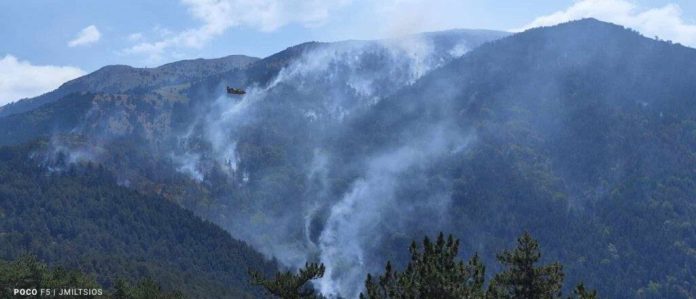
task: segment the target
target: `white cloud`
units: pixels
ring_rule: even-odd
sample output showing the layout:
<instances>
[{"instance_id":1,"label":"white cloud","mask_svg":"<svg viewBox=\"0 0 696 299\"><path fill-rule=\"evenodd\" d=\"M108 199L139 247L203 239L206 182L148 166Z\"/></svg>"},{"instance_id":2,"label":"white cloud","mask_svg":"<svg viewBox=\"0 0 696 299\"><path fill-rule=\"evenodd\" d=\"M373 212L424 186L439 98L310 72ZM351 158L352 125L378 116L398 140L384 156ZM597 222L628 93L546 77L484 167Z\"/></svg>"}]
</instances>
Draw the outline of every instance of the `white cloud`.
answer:
<instances>
[{"instance_id":1,"label":"white cloud","mask_svg":"<svg viewBox=\"0 0 696 299\"><path fill-rule=\"evenodd\" d=\"M22 61L11 55L6 55L0 61L0 106L16 100L23 98L36 96L52 90L58 87L65 82L85 74L85 72L79 68L67 66L33 65L27 61Z\"/></svg>"},{"instance_id":2,"label":"white cloud","mask_svg":"<svg viewBox=\"0 0 696 299\"><path fill-rule=\"evenodd\" d=\"M138 32L137 33L133 33L129 35L128 35L127 39L132 42L136 42L141 41L144 37L142 33Z\"/></svg>"},{"instance_id":3,"label":"white cloud","mask_svg":"<svg viewBox=\"0 0 696 299\"><path fill-rule=\"evenodd\" d=\"M685 21L682 17L682 10L678 4L670 4L657 8L643 8L627 0L582 0L576 2L567 9L537 18L519 30L542 26L548 26L579 19L591 17L632 28L649 37L658 36L662 39L672 40L696 48L696 24Z\"/></svg>"},{"instance_id":4,"label":"white cloud","mask_svg":"<svg viewBox=\"0 0 696 299\"><path fill-rule=\"evenodd\" d=\"M373 7L370 18L376 21L374 30L378 30L380 35L390 37L429 31L436 31L457 28L461 28L466 21L465 15L471 5L471 1L455 0L439 0L435 1L417 0L383 0L369 2Z\"/></svg>"},{"instance_id":5,"label":"white cloud","mask_svg":"<svg viewBox=\"0 0 696 299\"><path fill-rule=\"evenodd\" d=\"M353 0L182 0L183 4L187 7L191 16L203 23L198 27L185 30L156 41L142 42L124 50L125 53L150 55L152 57L159 57L167 48L200 48L204 46L213 38L222 34L230 28L243 26L267 32L272 31L289 24L299 24L303 26L316 26L321 24L328 18L331 11L351 2Z\"/></svg>"},{"instance_id":6,"label":"white cloud","mask_svg":"<svg viewBox=\"0 0 696 299\"><path fill-rule=\"evenodd\" d=\"M100 40L101 34L97 27L94 25L90 25L90 26L83 28L77 35L74 39L69 41L68 44L69 47L73 47L87 45L94 43Z\"/></svg>"}]
</instances>

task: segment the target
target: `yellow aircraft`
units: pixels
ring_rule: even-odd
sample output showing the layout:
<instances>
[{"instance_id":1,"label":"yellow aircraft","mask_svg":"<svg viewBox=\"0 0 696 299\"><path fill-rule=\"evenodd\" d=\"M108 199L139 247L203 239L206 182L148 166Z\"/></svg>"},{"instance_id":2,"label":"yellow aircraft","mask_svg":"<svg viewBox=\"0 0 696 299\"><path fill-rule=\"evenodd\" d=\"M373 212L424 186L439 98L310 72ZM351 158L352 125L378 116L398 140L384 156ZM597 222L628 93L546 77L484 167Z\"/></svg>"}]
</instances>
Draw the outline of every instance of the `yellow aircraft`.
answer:
<instances>
[{"instance_id":1,"label":"yellow aircraft","mask_svg":"<svg viewBox=\"0 0 696 299\"><path fill-rule=\"evenodd\" d=\"M233 95L244 95L246 92L243 90L239 88L233 88L228 86L226 89L227 89L227 93Z\"/></svg>"}]
</instances>

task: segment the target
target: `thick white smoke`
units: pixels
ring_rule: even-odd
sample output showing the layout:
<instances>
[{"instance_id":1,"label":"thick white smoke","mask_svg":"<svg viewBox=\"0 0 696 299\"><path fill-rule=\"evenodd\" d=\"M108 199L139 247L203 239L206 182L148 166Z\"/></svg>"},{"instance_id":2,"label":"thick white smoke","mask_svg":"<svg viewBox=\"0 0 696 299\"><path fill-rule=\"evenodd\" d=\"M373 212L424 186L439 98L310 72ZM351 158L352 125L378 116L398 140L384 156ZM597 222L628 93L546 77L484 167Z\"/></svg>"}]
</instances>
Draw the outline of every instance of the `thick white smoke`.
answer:
<instances>
[{"instance_id":1,"label":"thick white smoke","mask_svg":"<svg viewBox=\"0 0 696 299\"><path fill-rule=\"evenodd\" d=\"M366 174L355 182L352 188L341 200L331 207L328 219L319 241L320 258L327 268L326 276L319 282L319 288L323 294L331 296L344 296L350 298L356 297L369 270L375 269L375 265L366 265L366 249L379 243L385 221L398 226L399 220L403 220L423 217L435 225L433 219L441 219L446 209L449 196L440 194L433 194L431 198L424 198L429 210L416 209L414 203L406 203L396 198L396 191L399 186L401 176L408 171L421 171L440 157L465 150L473 139L473 135L464 138L461 133L448 130L444 124L429 129L425 135L416 137L411 144L405 145L380 155L370 158Z\"/></svg>"},{"instance_id":2,"label":"thick white smoke","mask_svg":"<svg viewBox=\"0 0 696 299\"><path fill-rule=\"evenodd\" d=\"M263 197L242 207L234 207L216 221L237 238L245 240L260 251L290 267L300 267L308 260L319 260L327 266L326 277L317 283L317 288L327 296L357 297L367 271L377 271L381 265L375 262L375 252L382 237L390 233L407 230L407 220L423 216L439 220L449 201L448 191L430 195L420 203L400 201L396 192L402 188L404 175L422 171L442 157L465 149L470 141L450 123L429 124L408 142L390 145L383 151L358 158L354 165L365 165L347 189L337 195L331 181L332 161L337 155L328 140L348 120L368 111L383 99L412 84L429 72L467 51L466 42L459 42L449 49L438 49L432 40L420 35L375 42L355 41L318 45L295 59L266 86L247 86L245 96L233 97L221 94L200 111L188 130L174 137L178 146L166 155L177 171L202 184L208 184L213 169L222 170L236 186L254 183L273 192L273 171L252 175L244 168L239 146L245 129L263 122L263 109L269 109L268 101L294 110L305 118L312 141L296 140L314 149L303 169L308 190L300 202L292 203L293 210L277 208L278 203L268 203ZM75 128L74 133L107 132L96 136L122 137L137 129L127 121L131 107L122 99L115 97L96 102L85 118L99 121L85 123ZM66 163L101 160L101 147L111 140L90 140L83 142L70 142L54 139L52 157L62 156ZM426 182L416 179L408 183L425 186ZM128 174L123 174L122 183L129 185ZM218 201L235 205L231 200L223 198ZM155 135L167 132L152 131L144 133Z\"/></svg>"},{"instance_id":3,"label":"thick white smoke","mask_svg":"<svg viewBox=\"0 0 696 299\"><path fill-rule=\"evenodd\" d=\"M411 84L432 70L467 51L466 42L457 42L449 49L436 51L432 40L416 36L377 42L352 41L318 46L305 53L281 70L274 80L266 86L249 88L246 95L237 100L221 95L194 125L203 131L191 131L181 139L202 138L210 144L210 152L202 155L194 150L175 157L179 170L198 180L206 176L202 156L211 158L234 177L240 171L238 149L240 135L245 126L259 121L258 109L265 101L292 101L284 106L299 110L309 124L309 135L317 137L310 146L315 149L305 171L310 190L300 203L291 203L295 210L273 211L262 201L226 217L231 221L221 224L236 237L245 240L262 252L291 267L300 267L309 259L318 259L327 266L327 274L316 285L324 295L352 298L357 296L368 271L378 270L382 264L365 264L373 261L377 244L385 232L407 231L406 222L418 217L441 219L449 201L448 189L431 195L420 203L401 202L396 193L402 186L404 175L422 171L442 157L464 150L471 141L470 135L457 131L451 122L429 124L407 143L394 145L379 153L360 158L356 163L366 165L360 176L353 181L350 188L338 197L328 191L331 187L328 178L334 154L324 142L327 132L326 127L337 128L350 116L365 112L384 98ZM285 99L286 93L274 91L292 89L296 98ZM243 176L245 181L262 182L264 178ZM437 227L437 222L423 226ZM426 182L409 182L425 186Z\"/></svg>"},{"instance_id":4,"label":"thick white smoke","mask_svg":"<svg viewBox=\"0 0 696 299\"><path fill-rule=\"evenodd\" d=\"M325 45L307 52L280 71L274 80L267 86L249 88L246 95L238 99L232 99L225 95L218 96L207 111L193 126L203 126L203 137L212 147L212 156L223 169L236 170L238 161L236 149L238 129L254 120L254 105L265 100L273 89L280 85L291 85L299 92L312 93L317 86L332 92L321 96L307 106L304 114L309 120L341 121L354 111L377 103L380 99L390 95L399 89L411 84L428 72L444 63L444 58L435 54L433 42L420 36L409 36L403 38L373 42L352 41ZM193 152L171 154L172 159L179 171L186 174L199 181L205 176L200 154ZM450 55L450 59L461 55L465 43L459 43ZM180 139L184 142L198 136L192 136L196 131L191 128Z\"/></svg>"},{"instance_id":5,"label":"thick white smoke","mask_svg":"<svg viewBox=\"0 0 696 299\"><path fill-rule=\"evenodd\" d=\"M315 285L325 296L357 297L367 271L378 271L382 264L376 252L383 237L396 232L406 232L414 226L408 222L421 217L441 220L449 202L449 191L445 188L437 194L429 194L420 202L401 201L397 193L407 184L425 190L428 182L416 175L448 155L465 150L471 141L469 134L458 131L451 120L425 125L407 138L408 142L385 145L383 150L356 158L347 164L359 165L360 169L347 185L348 189L337 191L331 178L336 166L331 164L339 155L331 141L349 119L354 120L383 100L415 82L424 75L467 51L466 41L456 41L446 49L438 48L432 39L420 35L401 38L375 42L355 41L319 45L295 58L266 86L246 86L246 95L232 98L222 92L204 108L200 109L187 131L173 137L177 146L165 155L177 171L204 185L211 185L211 177L219 177L218 170L222 170L233 187L246 192L275 192L279 180L273 170L251 172L240 150L245 130L265 123L263 118L274 114L263 109L294 109L288 116L304 118L303 127L312 140L295 140L288 146L309 149L308 160L295 159L292 163L300 163L306 191L291 198L300 202L283 203L257 195L240 207L232 198L241 198L235 194L229 194L229 198L218 198L226 215L212 217L234 236L247 242L263 253L290 267L300 267L308 260L319 260L327 266L326 276ZM74 133L107 132L93 136L124 137L138 129L127 121L132 109L123 98L114 97L96 101L86 118L95 122L87 122L75 128ZM65 163L102 160L100 148L111 140L90 140L83 142L67 142L54 139L52 158L60 154ZM439 226L435 220L421 226L425 230ZM146 137L168 134L151 129ZM129 174L124 174L118 179L129 186ZM255 184L257 189L242 189L248 184ZM161 135L151 140L164 140Z\"/></svg>"}]
</instances>

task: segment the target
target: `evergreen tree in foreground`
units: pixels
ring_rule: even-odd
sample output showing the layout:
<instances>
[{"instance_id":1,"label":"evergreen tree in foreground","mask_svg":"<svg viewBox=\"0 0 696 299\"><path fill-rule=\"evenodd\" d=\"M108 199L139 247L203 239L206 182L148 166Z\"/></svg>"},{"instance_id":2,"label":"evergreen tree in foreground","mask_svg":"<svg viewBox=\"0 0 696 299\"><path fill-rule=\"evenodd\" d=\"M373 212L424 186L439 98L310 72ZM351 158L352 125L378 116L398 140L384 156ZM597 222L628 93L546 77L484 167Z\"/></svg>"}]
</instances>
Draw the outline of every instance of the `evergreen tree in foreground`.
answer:
<instances>
[{"instance_id":1,"label":"evergreen tree in foreground","mask_svg":"<svg viewBox=\"0 0 696 299\"><path fill-rule=\"evenodd\" d=\"M512 250L506 250L498 255L497 258L507 269L500 273L496 274L489 287L489 294L495 298L512 298L529 299L560 298L561 294L564 276L562 269L562 265L555 263L544 266L536 266L541 256L538 242L525 232L518 240L518 247Z\"/></svg>"},{"instance_id":2,"label":"evergreen tree in foreground","mask_svg":"<svg viewBox=\"0 0 696 299\"><path fill-rule=\"evenodd\" d=\"M576 287L573 292L575 296L570 296L569 299L577 298L578 299L595 299L599 298L596 290L589 290L585 289L585 287L583 283L579 283Z\"/></svg>"},{"instance_id":3,"label":"evergreen tree in foreground","mask_svg":"<svg viewBox=\"0 0 696 299\"><path fill-rule=\"evenodd\" d=\"M421 253L415 242L410 246L411 260L404 272L398 272L392 269L391 263L387 263L384 275L374 280L369 274L366 281L366 295L361 294L361 298L440 298L444 299L455 298L484 298L484 292L483 288L485 268L476 254L466 263L457 260L459 241L454 239L451 235L446 240L441 232L434 244L426 237L423 242L423 249Z\"/></svg>"},{"instance_id":4,"label":"evergreen tree in foreground","mask_svg":"<svg viewBox=\"0 0 696 299\"><path fill-rule=\"evenodd\" d=\"M537 267L541 255L538 242L531 237L527 232L518 239L518 245L515 249L503 251L496 257L506 268L503 272L496 274L485 292L485 268L476 254L465 264L457 259L459 241L450 236L446 240L441 233L434 244L426 237L423 243L423 251L419 251L415 243L411 247L411 260L403 272L395 271L388 261L384 274L376 278L368 274L365 286L366 292L360 295L361 299L398 299L413 298L434 299L447 298L475 299L479 298L494 299L502 298L529 299L562 298L563 273L562 266L558 263ZM598 299L596 291L586 289L581 282L574 290L574 294L567 298L588 299Z\"/></svg>"},{"instance_id":5,"label":"evergreen tree in foreground","mask_svg":"<svg viewBox=\"0 0 696 299\"><path fill-rule=\"evenodd\" d=\"M306 284L311 280L323 277L325 270L324 264L311 263L307 263L304 268L299 270L298 274L294 274L290 271L277 273L273 279L263 279L258 272L249 271L252 278L252 284L263 286L269 294L285 299L310 299L321 298L321 295L316 295L313 289Z\"/></svg>"}]
</instances>

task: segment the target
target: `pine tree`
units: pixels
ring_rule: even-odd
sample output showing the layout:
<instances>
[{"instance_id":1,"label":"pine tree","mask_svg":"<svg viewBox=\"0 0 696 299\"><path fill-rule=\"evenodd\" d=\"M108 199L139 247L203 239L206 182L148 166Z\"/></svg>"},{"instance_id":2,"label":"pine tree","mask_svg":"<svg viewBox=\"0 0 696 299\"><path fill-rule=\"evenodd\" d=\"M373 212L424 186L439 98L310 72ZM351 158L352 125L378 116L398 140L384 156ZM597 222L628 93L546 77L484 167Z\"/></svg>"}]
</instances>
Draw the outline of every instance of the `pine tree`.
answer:
<instances>
[{"instance_id":1,"label":"pine tree","mask_svg":"<svg viewBox=\"0 0 696 299\"><path fill-rule=\"evenodd\" d=\"M369 274L365 284L367 293L361 294L361 298L379 299L390 298L484 298L483 286L484 282L485 268L477 255L473 256L467 264L457 259L459 242L450 235L446 240L441 232L434 244L426 237L423 242L423 249L421 253L415 242L410 246L411 260L404 272L398 272L393 269L391 263L387 263L384 274L376 279Z\"/></svg>"},{"instance_id":2,"label":"pine tree","mask_svg":"<svg viewBox=\"0 0 696 299\"><path fill-rule=\"evenodd\" d=\"M311 263L307 263L304 268L299 270L298 274L294 274L290 271L277 273L273 279L264 279L259 273L251 271L250 274L252 278L252 284L263 286L268 293L283 299L312 299L321 297L315 293L313 289L306 285L311 280L323 277L325 270L324 264Z\"/></svg>"},{"instance_id":3,"label":"pine tree","mask_svg":"<svg viewBox=\"0 0 696 299\"><path fill-rule=\"evenodd\" d=\"M574 296L569 297L569 299L597 299L598 297L596 290L587 290L582 282L576 286L574 290L573 289Z\"/></svg>"},{"instance_id":4,"label":"pine tree","mask_svg":"<svg viewBox=\"0 0 696 299\"><path fill-rule=\"evenodd\" d=\"M561 292L564 276L561 265L558 263L538 267L534 264L538 263L541 256L538 242L525 232L518 240L518 246L513 250L507 250L498 255L497 258L506 268L503 272L496 274L489 287L488 298L509 298L530 299L561 298Z\"/></svg>"}]
</instances>

